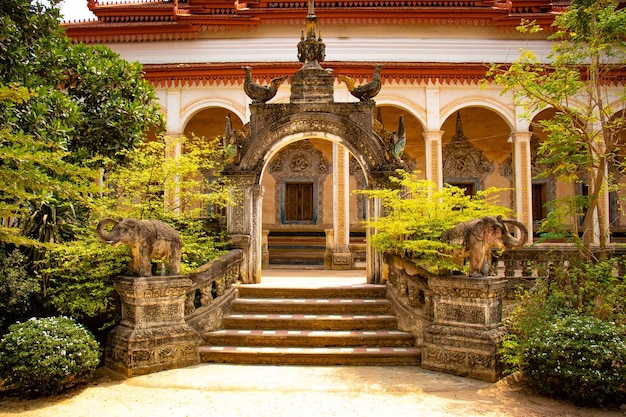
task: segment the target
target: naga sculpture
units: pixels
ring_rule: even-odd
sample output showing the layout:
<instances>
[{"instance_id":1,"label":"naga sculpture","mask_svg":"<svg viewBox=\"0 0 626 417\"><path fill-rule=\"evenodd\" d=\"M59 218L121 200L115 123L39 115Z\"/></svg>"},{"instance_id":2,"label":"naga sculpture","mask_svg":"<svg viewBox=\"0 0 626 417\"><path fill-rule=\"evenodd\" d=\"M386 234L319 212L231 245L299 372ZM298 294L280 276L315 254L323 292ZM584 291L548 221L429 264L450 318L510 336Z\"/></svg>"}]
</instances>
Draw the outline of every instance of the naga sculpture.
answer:
<instances>
[{"instance_id":1,"label":"naga sculpture","mask_svg":"<svg viewBox=\"0 0 626 417\"><path fill-rule=\"evenodd\" d=\"M355 80L347 76L339 75L339 77L346 85L350 93L361 101L367 102L370 101L379 93L382 86L382 81L380 73L381 70L384 66L384 64L376 64L372 78L369 82L355 87Z\"/></svg>"},{"instance_id":2,"label":"naga sculpture","mask_svg":"<svg viewBox=\"0 0 626 417\"><path fill-rule=\"evenodd\" d=\"M528 238L528 231L524 224L515 220L506 220L501 217L488 216L460 223L442 234L442 241L451 244L459 245L461 248L454 260L461 269L466 258L469 260L469 266L468 275L474 277L490 275L491 266L491 252L492 248L498 247L502 250L516 249L525 245ZM507 228L507 223L519 229L521 235L517 238L510 234Z\"/></svg>"},{"instance_id":3,"label":"naga sculpture","mask_svg":"<svg viewBox=\"0 0 626 417\"><path fill-rule=\"evenodd\" d=\"M123 244L131 247L131 263L128 270L128 275L142 277L151 276L151 258L160 259L166 264L170 275L179 275L182 243L181 239L177 231L167 224L157 220L139 220L131 218L126 218L119 221L109 218L105 218L98 223L97 232L103 242L116 246ZM109 233L105 232L105 228L108 224L114 226Z\"/></svg>"},{"instance_id":4,"label":"naga sculpture","mask_svg":"<svg viewBox=\"0 0 626 417\"><path fill-rule=\"evenodd\" d=\"M252 99L252 103L265 103L271 99L276 95L278 88L287 77L285 76L274 78L270 81L270 85L265 86L253 81L251 73L252 68L248 66L241 67L246 73L244 81L244 91L248 97Z\"/></svg>"}]
</instances>

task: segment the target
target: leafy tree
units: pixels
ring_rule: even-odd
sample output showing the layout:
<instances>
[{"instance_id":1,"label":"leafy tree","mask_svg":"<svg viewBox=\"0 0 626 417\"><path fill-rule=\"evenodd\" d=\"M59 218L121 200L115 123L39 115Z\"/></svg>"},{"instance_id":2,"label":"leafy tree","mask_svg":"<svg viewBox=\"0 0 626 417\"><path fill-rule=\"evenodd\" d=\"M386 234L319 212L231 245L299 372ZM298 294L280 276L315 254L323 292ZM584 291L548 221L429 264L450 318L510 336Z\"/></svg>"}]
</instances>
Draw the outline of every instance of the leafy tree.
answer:
<instances>
[{"instance_id":1,"label":"leafy tree","mask_svg":"<svg viewBox=\"0 0 626 417\"><path fill-rule=\"evenodd\" d=\"M225 152L219 139L207 141L203 138L194 136L190 138L182 136L177 138L166 138L149 141L133 151L125 153L127 164L121 166L113 161L106 165L106 173L105 177L108 195L103 196L110 210L122 212L125 217L148 218L162 218L165 211L177 213L186 218L194 218L208 215L213 208L223 208L231 200L225 178L220 175L225 161Z\"/></svg>"},{"instance_id":2,"label":"leafy tree","mask_svg":"<svg viewBox=\"0 0 626 417\"><path fill-rule=\"evenodd\" d=\"M51 222L57 215L51 216L49 212L40 216L42 211L58 205L58 201L64 201L67 206L72 201L88 204L89 196L95 178L91 169L79 166L67 161L68 152L61 144L43 139L38 139L18 128L11 123L6 123L0 127L0 198L0 241L17 245L32 245L38 242L44 244L62 240L54 228L60 221ZM24 87L0 85L0 113L4 110L5 116L15 106L34 99L32 94ZM69 225L66 218L64 229ZM47 222L41 221L44 216Z\"/></svg>"},{"instance_id":3,"label":"leafy tree","mask_svg":"<svg viewBox=\"0 0 626 417\"><path fill-rule=\"evenodd\" d=\"M48 3L26 0L7 0L0 4L0 149L2 160L0 164L0 213L2 217L0 240L19 244L52 243L72 237L71 225L91 209L92 197L97 194L95 183L103 158L123 163L127 152L140 144L148 132L159 132L163 128L164 120L155 99L154 89L142 76L140 64L126 62L104 46L90 47L80 44L72 44L60 25L57 0Z\"/></svg>"},{"instance_id":4,"label":"leafy tree","mask_svg":"<svg viewBox=\"0 0 626 417\"><path fill-rule=\"evenodd\" d=\"M153 88L143 77L140 64L127 62L103 46L93 47L72 43L61 26L57 8L59 1L7 0L0 3L0 250L8 254L15 246L30 257L18 260L29 267L22 276L5 274L1 286L4 300L25 300L24 291L33 289L30 278L40 278L40 308L84 318L98 316L104 321L112 321L115 310L115 295L110 278L120 272L122 263L128 264L120 248L115 249L96 243L92 220L101 214L100 190L97 184L104 166L127 163L127 157L150 135L158 136L165 125ZM15 304L15 314L25 306Z\"/></svg>"},{"instance_id":5,"label":"leafy tree","mask_svg":"<svg viewBox=\"0 0 626 417\"><path fill-rule=\"evenodd\" d=\"M435 183L428 180L419 179L416 174L399 171L398 176L389 178L398 187L375 190L363 190L357 192L372 198L379 198L385 214L377 219L370 219L365 222L366 226L374 230L370 243L378 252L393 251L403 256L409 256L419 265L434 272L459 269L453 261L453 256L458 247L441 241L441 234L460 222L491 215L507 215L509 210L497 205L499 198L498 189L489 189L481 192L474 198L467 196L461 188L446 185L440 190Z\"/></svg>"},{"instance_id":6,"label":"leafy tree","mask_svg":"<svg viewBox=\"0 0 626 417\"><path fill-rule=\"evenodd\" d=\"M624 171L624 161L620 154L623 143L621 137L626 125L626 113L613 106L623 106L625 98L623 85L617 85L614 71L626 62L626 44L622 41L626 35L626 9L620 8L617 0L573 0L568 10L556 17L554 24L556 31L549 39L555 41L548 64L544 64L531 50L524 50L518 60L509 66L492 65L488 74L508 92L514 92L516 104L525 110L526 117L546 108L553 108L557 113L552 119L540 121L541 126L548 135L539 150L549 168L544 173L571 182L587 182L589 191L581 208L584 212L584 221L582 226L583 242L587 256L593 240L593 231L596 217L599 230L599 242L603 253L609 236L608 214L606 204L602 203L615 184L613 176L614 170ZM539 27L528 21L518 28L523 32L537 32Z\"/></svg>"}]
</instances>

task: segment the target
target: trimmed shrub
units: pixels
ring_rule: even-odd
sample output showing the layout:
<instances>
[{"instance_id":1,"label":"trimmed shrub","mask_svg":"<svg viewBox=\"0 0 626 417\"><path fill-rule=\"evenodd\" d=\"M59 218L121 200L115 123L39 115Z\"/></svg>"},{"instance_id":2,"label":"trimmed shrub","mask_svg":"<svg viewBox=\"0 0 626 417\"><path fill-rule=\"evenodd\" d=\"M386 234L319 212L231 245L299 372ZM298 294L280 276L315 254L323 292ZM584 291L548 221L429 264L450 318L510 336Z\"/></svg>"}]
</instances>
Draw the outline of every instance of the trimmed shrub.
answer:
<instances>
[{"instance_id":1,"label":"trimmed shrub","mask_svg":"<svg viewBox=\"0 0 626 417\"><path fill-rule=\"evenodd\" d=\"M529 380L540 392L552 396L567 399L581 406L592 406L608 404L620 404L626 402L626 335L623 329L612 323L602 321L594 317L570 315L540 329L523 344L521 355L522 370Z\"/></svg>"},{"instance_id":2,"label":"trimmed shrub","mask_svg":"<svg viewBox=\"0 0 626 417\"><path fill-rule=\"evenodd\" d=\"M0 342L0 377L9 388L15 389L20 396L32 397L54 395L74 386L90 381L99 362L99 347L93 336L86 328L67 317L53 317L49 318L35 318L10 326L8 332Z\"/></svg>"}]
</instances>

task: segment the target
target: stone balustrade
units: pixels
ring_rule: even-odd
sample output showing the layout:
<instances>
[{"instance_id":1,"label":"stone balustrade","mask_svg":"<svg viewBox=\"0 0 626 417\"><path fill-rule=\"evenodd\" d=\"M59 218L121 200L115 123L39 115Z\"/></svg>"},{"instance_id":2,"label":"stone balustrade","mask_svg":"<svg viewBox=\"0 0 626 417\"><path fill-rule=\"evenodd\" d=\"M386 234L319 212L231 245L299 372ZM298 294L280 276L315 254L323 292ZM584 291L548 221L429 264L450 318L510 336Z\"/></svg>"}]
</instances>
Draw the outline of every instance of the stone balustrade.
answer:
<instances>
[{"instance_id":1,"label":"stone balustrade","mask_svg":"<svg viewBox=\"0 0 626 417\"><path fill-rule=\"evenodd\" d=\"M432 274L416 265L409 259L389 254L384 254L384 260L387 267L387 296L392 302L392 308L398 319L399 330L412 332L416 338L416 346L422 348L422 360L421 364L422 368L493 382L499 378L500 372L498 357L498 348L505 333L502 324L502 305L506 290L506 280L502 277L469 277L465 275L440 276Z\"/></svg>"},{"instance_id":2,"label":"stone balustrade","mask_svg":"<svg viewBox=\"0 0 626 417\"><path fill-rule=\"evenodd\" d=\"M120 322L108 335L105 356L105 365L130 377L170 369L183 367L199 363L199 355L198 348L201 334L208 330L212 330L221 326L223 316L230 310L230 304L237 296L235 284L239 279L243 253L238 249L232 251L186 275L138 277L118 276L114 285L120 296L122 318Z\"/></svg>"},{"instance_id":3,"label":"stone balustrade","mask_svg":"<svg viewBox=\"0 0 626 417\"><path fill-rule=\"evenodd\" d=\"M505 277L507 282L507 290L505 298L509 301L513 300L518 289L528 289L532 287L537 279L547 277L551 270L568 270L571 261L582 256L576 246L566 245L559 245L539 244L520 249L503 252L499 254L493 252L494 265L497 265L496 274ZM608 249L608 258L626 259L626 247L615 246ZM616 272L622 276L626 273L624 262L616 262Z\"/></svg>"},{"instance_id":4,"label":"stone balustrade","mask_svg":"<svg viewBox=\"0 0 626 417\"><path fill-rule=\"evenodd\" d=\"M223 317L230 311L230 305L237 295L236 288L232 285L238 282L240 274L240 267L243 260L243 251L239 249L234 249L215 260L202 266L189 275L192 284L187 292L185 300L185 321L200 334L213 330L221 327Z\"/></svg>"}]
</instances>

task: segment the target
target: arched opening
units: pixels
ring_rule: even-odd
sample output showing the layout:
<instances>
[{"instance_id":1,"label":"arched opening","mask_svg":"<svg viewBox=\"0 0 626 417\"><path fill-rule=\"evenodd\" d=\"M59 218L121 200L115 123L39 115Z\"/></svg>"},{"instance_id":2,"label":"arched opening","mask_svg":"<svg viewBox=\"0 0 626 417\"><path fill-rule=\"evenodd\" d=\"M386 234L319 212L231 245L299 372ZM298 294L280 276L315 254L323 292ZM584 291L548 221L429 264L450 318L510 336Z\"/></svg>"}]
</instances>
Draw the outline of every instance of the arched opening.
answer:
<instances>
[{"instance_id":1,"label":"arched opening","mask_svg":"<svg viewBox=\"0 0 626 417\"><path fill-rule=\"evenodd\" d=\"M233 129L237 130L241 130L243 126L243 122L237 116L227 109L219 107L208 107L196 112L188 121L184 128L183 133L188 136L195 135L211 139L224 134L224 130L226 119L229 116Z\"/></svg>"},{"instance_id":2,"label":"arched opening","mask_svg":"<svg viewBox=\"0 0 626 417\"><path fill-rule=\"evenodd\" d=\"M367 182L363 169L352 155L347 156L348 166L334 164L338 146L343 153L349 151L332 140L304 134L302 139L287 143L275 150L266 162L260 182L263 187L262 207L263 251L263 267L302 267L314 269L332 269L332 253L335 242L335 227L339 221L348 233L348 246L351 256L349 269L365 269L365 232L362 222L367 216L364 198L355 194L353 190L365 188ZM337 194L345 191L347 198L344 202L338 202ZM347 183L342 185L337 175L347 178ZM338 211L345 211L345 217L338 218ZM338 190L338 187L347 187L347 190Z\"/></svg>"},{"instance_id":3,"label":"arched opening","mask_svg":"<svg viewBox=\"0 0 626 417\"><path fill-rule=\"evenodd\" d=\"M463 108L450 115L442 125L443 134L442 141L442 158L444 183L464 188L468 195L475 195L478 191L493 187L502 188L500 200L503 205L512 209L515 208L514 194L510 191L514 186L511 129L504 119L499 114L487 108L474 106Z\"/></svg>"}]
</instances>

